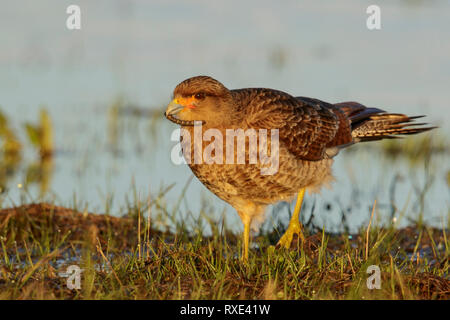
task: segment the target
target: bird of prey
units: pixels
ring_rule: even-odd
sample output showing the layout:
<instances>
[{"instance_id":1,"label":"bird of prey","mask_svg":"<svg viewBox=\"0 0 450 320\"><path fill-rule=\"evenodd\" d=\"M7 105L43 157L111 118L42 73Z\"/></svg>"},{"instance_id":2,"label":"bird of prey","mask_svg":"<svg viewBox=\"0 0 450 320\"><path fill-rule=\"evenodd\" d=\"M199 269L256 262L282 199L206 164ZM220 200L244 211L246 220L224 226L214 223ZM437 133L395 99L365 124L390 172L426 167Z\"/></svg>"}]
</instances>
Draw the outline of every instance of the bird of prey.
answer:
<instances>
[{"instance_id":1,"label":"bird of prey","mask_svg":"<svg viewBox=\"0 0 450 320\"><path fill-rule=\"evenodd\" d=\"M196 76L183 81L175 87L172 99L164 115L194 137L198 124L204 134L209 129L214 129L226 136L228 129L278 130L278 170L273 174L261 174L262 163L249 162L250 152L245 150L245 163L210 162L200 162L187 161L194 174L209 190L235 208L244 225L242 259L248 260L250 228L252 221L262 221L266 207L279 201L291 201L297 194L297 202L287 230L278 242L279 246L290 247L294 234L304 241L299 215L305 191L317 191L322 186L333 180L331 170L333 159L341 149L360 142L394 138L399 136L420 133L434 128L412 121L421 116L411 117L403 114L389 113L377 108L370 108L355 102L328 103L317 99L293 96L278 90L263 88L250 88L229 90L220 82L208 76ZM182 149L195 152L195 143L183 137L181 141ZM198 145L201 153L208 145L209 141L202 141ZM250 134L245 142L244 147L249 147ZM239 150L233 146L232 154ZM225 151L220 156L225 158Z\"/></svg>"}]
</instances>

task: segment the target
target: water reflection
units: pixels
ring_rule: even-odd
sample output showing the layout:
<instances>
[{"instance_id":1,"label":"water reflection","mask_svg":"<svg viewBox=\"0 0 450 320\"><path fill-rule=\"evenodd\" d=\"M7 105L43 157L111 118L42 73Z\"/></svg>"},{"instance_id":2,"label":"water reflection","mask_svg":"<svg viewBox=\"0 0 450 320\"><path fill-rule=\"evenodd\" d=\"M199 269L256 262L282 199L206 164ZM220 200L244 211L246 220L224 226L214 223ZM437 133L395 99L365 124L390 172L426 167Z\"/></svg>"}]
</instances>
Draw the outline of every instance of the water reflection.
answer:
<instances>
[{"instance_id":1,"label":"water reflection","mask_svg":"<svg viewBox=\"0 0 450 320\"><path fill-rule=\"evenodd\" d=\"M0 109L0 142L2 146L0 150L0 192L3 193L7 190L7 185L8 181L15 175L18 169L20 163L22 159L22 145L19 141L13 129L9 126L9 121L5 114L4 115Z\"/></svg>"},{"instance_id":2,"label":"water reflection","mask_svg":"<svg viewBox=\"0 0 450 320\"><path fill-rule=\"evenodd\" d=\"M44 197L46 193L50 190L51 184L52 175L54 168L53 156L40 157L39 161L31 163L27 167L25 171L26 178L25 179L26 186L30 185L35 184L39 185L39 197Z\"/></svg>"},{"instance_id":3,"label":"water reflection","mask_svg":"<svg viewBox=\"0 0 450 320\"><path fill-rule=\"evenodd\" d=\"M24 124L28 144L35 154L35 157L25 159L23 156L23 146L27 144L19 142L18 135L10 125L7 116L0 111L0 141L2 141L2 153L0 163L0 188L2 192L6 192L10 186L10 181L17 175L23 172L25 176L24 184L18 183L19 188L31 186L35 184L39 186L39 196L42 197L48 192L51 186L51 179L54 168L53 159L53 129L50 117L46 110L42 109L40 113L40 117L37 124L27 123Z\"/></svg>"}]
</instances>

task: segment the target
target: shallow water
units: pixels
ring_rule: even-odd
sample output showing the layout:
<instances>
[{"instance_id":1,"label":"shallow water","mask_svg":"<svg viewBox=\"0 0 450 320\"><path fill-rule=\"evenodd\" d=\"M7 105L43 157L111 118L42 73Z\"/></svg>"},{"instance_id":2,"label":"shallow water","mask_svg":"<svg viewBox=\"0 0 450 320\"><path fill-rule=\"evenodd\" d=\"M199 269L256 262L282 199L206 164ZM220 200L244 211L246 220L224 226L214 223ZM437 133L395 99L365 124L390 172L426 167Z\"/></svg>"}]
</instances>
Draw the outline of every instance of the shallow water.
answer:
<instances>
[{"instance_id":1,"label":"shallow water","mask_svg":"<svg viewBox=\"0 0 450 320\"><path fill-rule=\"evenodd\" d=\"M120 97L128 103L150 110L163 107L169 101L174 85L192 75L209 74L231 88L260 86L281 89L293 94L314 97L330 102L356 100L367 105L410 114L428 114L427 121L442 126L437 135L448 135L449 122L450 44L448 40L450 2L446 1L380 3L382 11L382 31L368 31L365 25L367 3L356 1L334 4L314 1L286 2L281 6L269 1L245 2L230 1L219 4L202 0L191 4L180 1L79 1L82 12L82 31L70 31L65 28L65 9L71 1L39 1L24 1L20 4L12 2L2 4L0 15L0 109L7 115L22 141L26 140L22 127L25 122L37 122L39 108L44 105L53 120L56 153L49 170L49 190L43 198L63 205L85 207L92 211L109 211L117 215L124 212L126 194L132 199L132 182L142 198L174 183L164 200L173 208L191 174L187 166L176 166L170 162L170 151L174 143L169 140L174 124L143 117L111 116L111 105ZM345 152L337 157L334 172L337 180L332 189L307 198L303 213L306 222L314 212L312 224L333 231L343 230L342 211L349 229L354 230L368 223L372 204L377 200L376 218L382 223L392 220L392 200L405 217L394 214L400 227L423 213L427 224L440 227L448 222L450 194L445 178L450 163L448 154L432 156L429 166L434 179L421 204L417 198L427 179L425 164L411 167L406 159L392 161L375 151L361 150L357 152ZM194 178L180 206L180 218L190 210L195 217L206 202L207 213L219 221L225 208L228 224L234 228L241 228L238 217L231 208L211 194ZM8 179L8 191L2 195L2 206L39 200L40 184L24 185L27 168L38 159L35 151L28 146L18 172ZM288 218L288 212L282 205L268 211L268 227ZM397 174L402 178L395 186L395 194L390 191Z\"/></svg>"}]
</instances>

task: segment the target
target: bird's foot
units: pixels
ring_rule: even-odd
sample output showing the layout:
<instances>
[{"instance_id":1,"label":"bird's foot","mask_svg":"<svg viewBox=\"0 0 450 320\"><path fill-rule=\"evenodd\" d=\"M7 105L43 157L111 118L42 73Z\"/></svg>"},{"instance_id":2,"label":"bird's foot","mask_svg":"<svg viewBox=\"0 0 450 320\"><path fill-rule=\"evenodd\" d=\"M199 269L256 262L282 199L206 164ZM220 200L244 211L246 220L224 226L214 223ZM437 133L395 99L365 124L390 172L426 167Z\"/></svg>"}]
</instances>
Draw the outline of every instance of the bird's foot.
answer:
<instances>
[{"instance_id":1,"label":"bird's foot","mask_svg":"<svg viewBox=\"0 0 450 320\"><path fill-rule=\"evenodd\" d=\"M280 239L277 244L277 247L284 247L288 249L291 247L292 242L294 235L297 235L298 239L299 237L303 243L305 242L305 238L302 231L302 226L300 222L298 220L296 223L291 221L291 222L288 227L288 228Z\"/></svg>"}]
</instances>

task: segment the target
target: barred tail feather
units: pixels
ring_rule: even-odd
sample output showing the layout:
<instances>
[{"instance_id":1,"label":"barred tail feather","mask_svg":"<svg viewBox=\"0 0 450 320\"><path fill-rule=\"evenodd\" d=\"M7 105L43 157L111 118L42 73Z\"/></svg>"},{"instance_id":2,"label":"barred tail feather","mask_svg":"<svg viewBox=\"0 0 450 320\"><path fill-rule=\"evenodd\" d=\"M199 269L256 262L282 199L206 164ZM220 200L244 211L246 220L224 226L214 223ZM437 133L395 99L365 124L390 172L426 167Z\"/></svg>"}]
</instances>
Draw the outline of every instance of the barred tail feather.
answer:
<instances>
[{"instance_id":1,"label":"barred tail feather","mask_svg":"<svg viewBox=\"0 0 450 320\"><path fill-rule=\"evenodd\" d=\"M392 114L386 113L384 114L378 114L370 116L370 117L356 128L352 129L352 135L356 141L361 141L359 142L387 139L398 138L403 135L410 135L428 131L436 127L423 127L427 123L415 123L413 120L424 116L417 116L411 117L401 114Z\"/></svg>"},{"instance_id":2,"label":"barred tail feather","mask_svg":"<svg viewBox=\"0 0 450 320\"><path fill-rule=\"evenodd\" d=\"M435 128L434 126L426 126L428 123L418 123L413 121L416 119L421 118L425 116L408 116L403 114L387 113L383 110L375 108L367 108L360 104L355 102L346 102L336 104L341 110L345 112L351 123L352 136L355 142L373 141L375 140L399 138L403 135L407 135L416 134L428 131Z\"/></svg>"}]
</instances>

